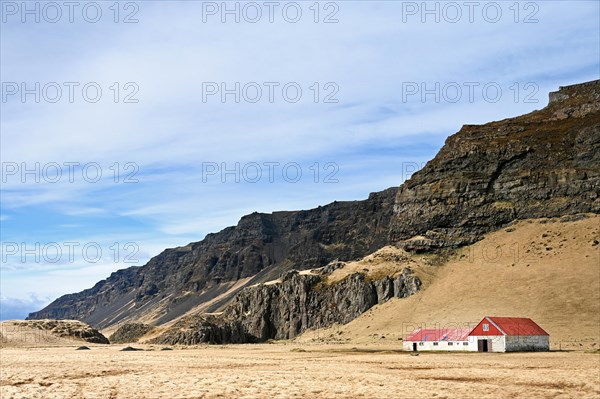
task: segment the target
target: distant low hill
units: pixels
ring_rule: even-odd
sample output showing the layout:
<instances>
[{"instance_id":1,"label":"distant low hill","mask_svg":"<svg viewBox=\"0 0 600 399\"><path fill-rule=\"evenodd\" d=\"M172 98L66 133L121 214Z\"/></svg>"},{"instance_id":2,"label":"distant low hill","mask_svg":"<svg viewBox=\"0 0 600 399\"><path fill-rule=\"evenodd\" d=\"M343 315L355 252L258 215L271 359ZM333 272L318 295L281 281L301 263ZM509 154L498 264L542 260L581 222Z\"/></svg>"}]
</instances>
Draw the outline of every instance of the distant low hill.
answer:
<instances>
[{"instance_id":1,"label":"distant low hill","mask_svg":"<svg viewBox=\"0 0 600 399\"><path fill-rule=\"evenodd\" d=\"M25 346L29 347L34 346L71 345L76 344L85 343L108 344L109 340L97 330L82 322L75 320L34 320L32 321L5 321L0 323L0 346Z\"/></svg>"}]
</instances>

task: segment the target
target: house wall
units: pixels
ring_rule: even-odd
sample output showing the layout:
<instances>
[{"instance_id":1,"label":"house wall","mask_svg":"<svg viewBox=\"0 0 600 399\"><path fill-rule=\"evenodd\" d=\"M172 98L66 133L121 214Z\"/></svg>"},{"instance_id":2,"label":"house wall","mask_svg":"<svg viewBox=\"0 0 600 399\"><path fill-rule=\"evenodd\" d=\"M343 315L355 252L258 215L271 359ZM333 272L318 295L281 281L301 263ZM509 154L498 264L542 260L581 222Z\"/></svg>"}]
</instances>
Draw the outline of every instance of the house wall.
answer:
<instances>
[{"instance_id":1,"label":"house wall","mask_svg":"<svg viewBox=\"0 0 600 399\"><path fill-rule=\"evenodd\" d=\"M478 342L481 338L481 340L489 340L488 347L488 352L505 352L506 344L506 337L502 335L496 336L485 335L483 336L478 336L472 335L474 336L469 336L471 343L470 347L472 351L478 351Z\"/></svg>"},{"instance_id":2,"label":"house wall","mask_svg":"<svg viewBox=\"0 0 600 399\"><path fill-rule=\"evenodd\" d=\"M449 346L449 343L445 341L437 341L438 345L434 345L434 341L427 341L421 343L417 341L417 350L420 351L472 351L472 343L468 341L450 341L454 344ZM403 341L403 349L406 351L413 351L413 341ZM463 345L463 342L468 342L468 345Z\"/></svg>"},{"instance_id":3,"label":"house wall","mask_svg":"<svg viewBox=\"0 0 600 399\"><path fill-rule=\"evenodd\" d=\"M515 351L549 351L549 336L506 336L506 352Z\"/></svg>"}]
</instances>

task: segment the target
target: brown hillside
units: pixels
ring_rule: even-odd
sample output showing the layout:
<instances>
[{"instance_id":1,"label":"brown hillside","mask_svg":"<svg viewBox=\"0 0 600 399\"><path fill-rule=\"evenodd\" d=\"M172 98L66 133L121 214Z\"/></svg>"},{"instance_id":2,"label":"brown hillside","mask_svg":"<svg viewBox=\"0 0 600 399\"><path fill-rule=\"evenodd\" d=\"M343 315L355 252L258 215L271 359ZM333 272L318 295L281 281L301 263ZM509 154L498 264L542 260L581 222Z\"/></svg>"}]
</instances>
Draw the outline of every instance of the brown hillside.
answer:
<instances>
[{"instance_id":1,"label":"brown hillside","mask_svg":"<svg viewBox=\"0 0 600 399\"><path fill-rule=\"evenodd\" d=\"M486 315L531 317L550 333L553 347L562 341L563 348L576 346L597 347L600 340L600 232L600 215L588 215L583 220L576 217L558 219L539 219L520 221L505 229L489 234L481 241L463 249L441 265L420 265L414 271L423 278L424 283L421 292L408 298L396 299L375 307L347 325L333 327L319 332L319 338L335 337L356 342L398 340L417 326L456 325L472 325ZM308 331L299 340L313 340L317 335L317 331ZM575 345L565 341L578 341ZM387 252L394 250L388 247Z\"/></svg>"}]
</instances>

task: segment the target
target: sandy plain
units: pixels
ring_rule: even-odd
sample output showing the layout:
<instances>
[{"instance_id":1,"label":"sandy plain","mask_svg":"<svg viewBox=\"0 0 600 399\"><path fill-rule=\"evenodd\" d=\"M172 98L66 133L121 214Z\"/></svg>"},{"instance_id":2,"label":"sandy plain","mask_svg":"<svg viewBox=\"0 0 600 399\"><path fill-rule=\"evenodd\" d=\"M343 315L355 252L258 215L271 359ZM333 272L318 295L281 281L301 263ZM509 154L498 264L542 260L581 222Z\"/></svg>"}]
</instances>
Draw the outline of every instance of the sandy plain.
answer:
<instances>
[{"instance_id":1,"label":"sandy plain","mask_svg":"<svg viewBox=\"0 0 600 399\"><path fill-rule=\"evenodd\" d=\"M74 346L34 347L5 347L0 350L0 396L4 399L20 398L35 399L67 399L92 398L96 399L213 398L502 398L600 398L600 354L581 351L534 353L420 353L418 357L399 350L401 345L365 345L359 346L314 344L276 343L255 345L200 346L163 351L158 347L136 345L145 351L122 352L123 345L89 345L90 351L76 351Z\"/></svg>"}]
</instances>

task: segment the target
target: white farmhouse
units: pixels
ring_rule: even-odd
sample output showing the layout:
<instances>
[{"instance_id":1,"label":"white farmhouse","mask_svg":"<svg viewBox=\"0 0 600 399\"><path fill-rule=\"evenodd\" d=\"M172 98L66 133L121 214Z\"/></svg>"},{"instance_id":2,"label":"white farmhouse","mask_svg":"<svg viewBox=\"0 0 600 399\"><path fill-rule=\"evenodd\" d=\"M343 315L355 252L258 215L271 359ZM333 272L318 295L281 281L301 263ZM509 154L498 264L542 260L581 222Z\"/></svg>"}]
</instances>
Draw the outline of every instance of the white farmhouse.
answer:
<instances>
[{"instance_id":1,"label":"white farmhouse","mask_svg":"<svg viewBox=\"0 0 600 399\"><path fill-rule=\"evenodd\" d=\"M515 351L549 351L549 334L532 320L527 318L503 317L486 317L473 328L419 329L412 332L403 342L403 349L409 351L429 351L433 350L446 351L510 352Z\"/></svg>"}]
</instances>

